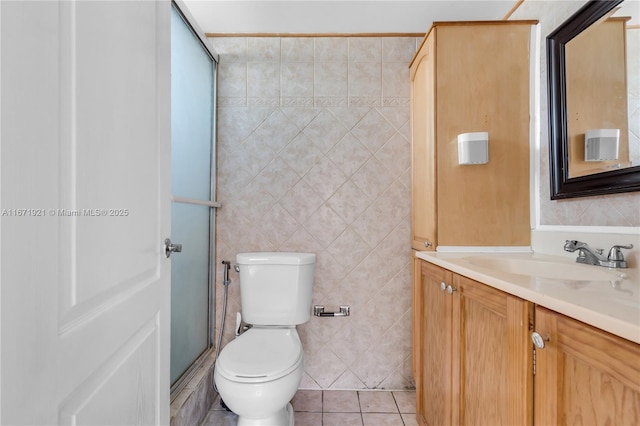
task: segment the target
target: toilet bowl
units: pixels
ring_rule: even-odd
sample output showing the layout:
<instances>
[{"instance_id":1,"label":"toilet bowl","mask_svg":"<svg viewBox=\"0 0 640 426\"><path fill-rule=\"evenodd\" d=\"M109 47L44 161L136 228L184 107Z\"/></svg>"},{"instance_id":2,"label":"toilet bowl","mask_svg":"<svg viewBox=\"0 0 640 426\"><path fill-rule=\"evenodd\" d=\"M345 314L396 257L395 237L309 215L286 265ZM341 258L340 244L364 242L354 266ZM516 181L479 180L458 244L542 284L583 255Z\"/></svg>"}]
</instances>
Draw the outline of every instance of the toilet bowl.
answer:
<instances>
[{"instance_id":1,"label":"toilet bowl","mask_svg":"<svg viewBox=\"0 0 640 426\"><path fill-rule=\"evenodd\" d=\"M218 389L226 405L239 416L238 426L256 426L260 425L283 426L293 425L293 411L289 402L295 394L301 381L304 369L304 357L301 344L295 327L267 328L253 327L226 346L218 358L214 376Z\"/></svg>"},{"instance_id":2,"label":"toilet bowl","mask_svg":"<svg viewBox=\"0 0 640 426\"><path fill-rule=\"evenodd\" d=\"M227 407L238 415L238 426L293 426L294 414L290 402L299 387L304 371L304 355L302 345L295 326L307 322L311 313L311 298L316 256L311 253L266 252L262 253L243 253L236 256L240 278L242 318L253 327L223 347L215 364L214 379L221 398Z\"/></svg>"}]
</instances>

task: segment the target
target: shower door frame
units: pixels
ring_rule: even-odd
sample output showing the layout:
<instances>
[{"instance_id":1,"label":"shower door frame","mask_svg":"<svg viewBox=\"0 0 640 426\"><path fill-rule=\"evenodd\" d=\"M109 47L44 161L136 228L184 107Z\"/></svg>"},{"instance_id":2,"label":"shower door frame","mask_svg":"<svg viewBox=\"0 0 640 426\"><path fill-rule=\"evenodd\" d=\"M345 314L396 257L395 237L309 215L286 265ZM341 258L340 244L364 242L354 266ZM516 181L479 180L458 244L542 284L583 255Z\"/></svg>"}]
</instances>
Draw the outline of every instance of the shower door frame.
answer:
<instances>
[{"instance_id":1,"label":"shower door frame","mask_svg":"<svg viewBox=\"0 0 640 426\"><path fill-rule=\"evenodd\" d=\"M208 283L209 302L208 313L207 340L207 348L171 386L170 391L170 400L173 401L195 375L210 353L213 352L215 328L214 308L215 304L215 225L216 209L222 206L216 201L205 201L181 197L172 196L172 203L179 203L206 206L210 207L209 214L209 260ZM212 60L212 89L211 154L210 162L211 166L210 181L210 200L216 200L216 154L217 140L216 136L217 80L219 57L182 0L170 0L172 5L193 34L199 41L201 45Z\"/></svg>"}]
</instances>

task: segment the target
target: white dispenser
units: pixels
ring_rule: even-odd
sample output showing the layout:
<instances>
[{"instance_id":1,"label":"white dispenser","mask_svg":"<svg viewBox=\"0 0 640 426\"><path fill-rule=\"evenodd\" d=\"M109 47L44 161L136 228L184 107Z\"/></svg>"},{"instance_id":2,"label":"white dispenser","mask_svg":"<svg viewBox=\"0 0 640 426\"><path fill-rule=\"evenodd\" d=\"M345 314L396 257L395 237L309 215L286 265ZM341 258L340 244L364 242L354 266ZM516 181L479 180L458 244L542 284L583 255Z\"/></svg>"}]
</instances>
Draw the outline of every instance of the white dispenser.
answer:
<instances>
[{"instance_id":1,"label":"white dispenser","mask_svg":"<svg viewBox=\"0 0 640 426\"><path fill-rule=\"evenodd\" d=\"M586 132L585 135L585 161L590 162L618 160L619 142L620 129L594 129Z\"/></svg>"},{"instance_id":2,"label":"white dispenser","mask_svg":"<svg viewBox=\"0 0 640 426\"><path fill-rule=\"evenodd\" d=\"M460 165L468 165L485 164L489 162L488 143L488 132L475 132L471 133L465 133L458 135L458 160Z\"/></svg>"}]
</instances>

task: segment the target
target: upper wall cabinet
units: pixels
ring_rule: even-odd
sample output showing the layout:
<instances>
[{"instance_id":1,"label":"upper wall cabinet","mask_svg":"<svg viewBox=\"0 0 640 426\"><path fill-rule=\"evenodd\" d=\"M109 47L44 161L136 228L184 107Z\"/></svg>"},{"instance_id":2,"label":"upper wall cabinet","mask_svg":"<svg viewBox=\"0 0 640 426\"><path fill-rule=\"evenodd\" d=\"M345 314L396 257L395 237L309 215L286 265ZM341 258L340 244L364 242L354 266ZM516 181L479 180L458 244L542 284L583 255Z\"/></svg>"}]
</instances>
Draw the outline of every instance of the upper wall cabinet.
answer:
<instances>
[{"instance_id":1,"label":"upper wall cabinet","mask_svg":"<svg viewBox=\"0 0 640 426\"><path fill-rule=\"evenodd\" d=\"M529 95L530 41L531 27L536 21L498 21L494 22L459 22L433 23L411 65L412 187L412 248L418 250L432 250L439 246L530 246L530 194L529 168L530 102ZM461 165L458 159L458 134L488 132L489 161L485 164Z\"/></svg>"}]
</instances>

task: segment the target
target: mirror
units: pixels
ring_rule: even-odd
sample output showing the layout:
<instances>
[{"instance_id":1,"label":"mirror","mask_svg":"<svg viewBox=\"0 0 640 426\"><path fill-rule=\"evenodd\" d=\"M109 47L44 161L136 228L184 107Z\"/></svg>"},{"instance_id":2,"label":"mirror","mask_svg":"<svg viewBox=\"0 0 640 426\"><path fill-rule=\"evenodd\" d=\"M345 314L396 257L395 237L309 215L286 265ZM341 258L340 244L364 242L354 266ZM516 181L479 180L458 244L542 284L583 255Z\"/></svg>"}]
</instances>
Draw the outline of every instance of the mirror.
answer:
<instances>
[{"instance_id":1,"label":"mirror","mask_svg":"<svg viewBox=\"0 0 640 426\"><path fill-rule=\"evenodd\" d=\"M547 37L551 199L558 199L636 191L640 191L640 157L639 120L640 47L639 2L626 0L598 1L594 0L587 3Z\"/></svg>"}]
</instances>

